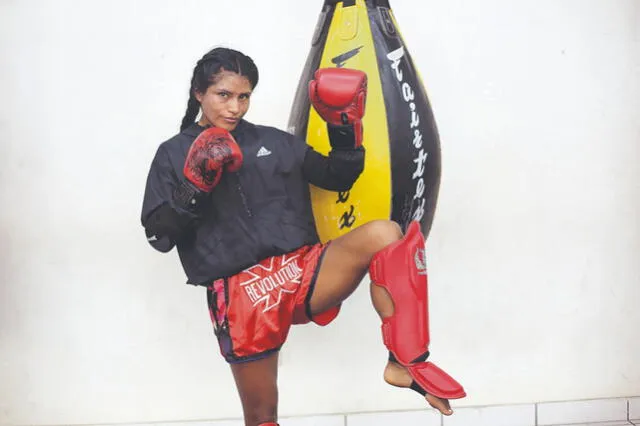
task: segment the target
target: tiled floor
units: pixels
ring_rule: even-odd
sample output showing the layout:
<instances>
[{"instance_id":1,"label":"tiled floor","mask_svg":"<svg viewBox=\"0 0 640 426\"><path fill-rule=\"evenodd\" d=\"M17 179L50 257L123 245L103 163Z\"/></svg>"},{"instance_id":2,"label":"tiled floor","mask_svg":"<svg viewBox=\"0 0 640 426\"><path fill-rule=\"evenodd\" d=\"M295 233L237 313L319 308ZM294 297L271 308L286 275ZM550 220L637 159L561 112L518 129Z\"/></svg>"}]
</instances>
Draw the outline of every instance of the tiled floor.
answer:
<instances>
[{"instance_id":1,"label":"tiled floor","mask_svg":"<svg viewBox=\"0 0 640 426\"><path fill-rule=\"evenodd\" d=\"M443 417L443 426L466 426L470 425L479 426L536 426L536 420L535 404L529 404L527 405L495 406L472 408L462 408L456 409L455 415L448 417Z\"/></svg>"},{"instance_id":2,"label":"tiled floor","mask_svg":"<svg viewBox=\"0 0 640 426\"><path fill-rule=\"evenodd\" d=\"M541 426L554 425L560 425L584 423L607 422L624 421L628 420L628 399L606 399L604 400L578 401L570 402L546 403L537 405L537 424Z\"/></svg>"},{"instance_id":3,"label":"tiled floor","mask_svg":"<svg viewBox=\"0 0 640 426\"><path fill-rule=\"evenodd\" d=\"M426 426L625 426L640 425L640 397L620 398L531 404L480 407L474 408L458 408L452 417L444 417L432 410L387 412L283 418L279 421L282 426L409 426L413 425ZM241 420L226 420L224 421L144 424L144 426L244 426ZM143 426L141 425L121 425L125 426Z\"/></svg>"},{"instance_id":4,"label":"tiled floor","mask_svg":"<svg viewBox=\"0 0 640 426\"><path fill-rule=\"evenodd\" d=\"M630 398L629 401L629 418L632 423L640 425L640 397L636 397L634 398Z\"/></svg>"},{"instance_id":5,"label":"tiled floor","mask_svg":"<svg viewBox=\"0 0 640 426\"><path fill-rule=\"evenodd\" d=\"M404 425L439 426L441 426L441 416L430 409L429 411L390 412L382 413L374 413L347 415L344 423L349 426L359 426ZM281 423L285 426L285 422L284 419ZM286 426L290 426L287 421Z\"/></svg>"}]
</instances>

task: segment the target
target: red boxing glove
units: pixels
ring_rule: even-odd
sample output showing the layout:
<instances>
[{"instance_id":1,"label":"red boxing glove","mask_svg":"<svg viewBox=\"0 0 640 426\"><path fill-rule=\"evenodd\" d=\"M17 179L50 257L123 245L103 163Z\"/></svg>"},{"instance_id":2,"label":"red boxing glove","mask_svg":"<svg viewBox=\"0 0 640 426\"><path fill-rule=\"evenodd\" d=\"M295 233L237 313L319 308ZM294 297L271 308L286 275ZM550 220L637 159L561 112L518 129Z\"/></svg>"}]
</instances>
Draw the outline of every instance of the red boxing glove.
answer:
<instances>
[{"instance_id":1,"label":"red boxing glove","mask_svg":"<svg viewBox=\"0 0 640 426\"><path fill-rule=\"evenodd\" d=\"M332 147L337 148L352 148L361 146L363 132L362 121L365 111L367 88L367 75L362 71L344 68L324 68L316 70L314 78L309 85L309 94L311 102L318 114L328 123L330 140ZM346 138L344 137L352 132L353 136Z\"/></svg>"},{"instance_id":2,"label":"red boxing glove","mask_svg":"<svg viewBox=\"0 0 640 426\"><path fill-rule=\"evenodd\" d=\"M211 192L221 179L223 170L227 170L231 172L238 171L242 164L243 158L240 148L230 133L226 130L215 127L210 127L200 133L200 135L195 139L190 148L185 161L183 172L188 181L203 192Z\"/></svg>"}]
</instances>

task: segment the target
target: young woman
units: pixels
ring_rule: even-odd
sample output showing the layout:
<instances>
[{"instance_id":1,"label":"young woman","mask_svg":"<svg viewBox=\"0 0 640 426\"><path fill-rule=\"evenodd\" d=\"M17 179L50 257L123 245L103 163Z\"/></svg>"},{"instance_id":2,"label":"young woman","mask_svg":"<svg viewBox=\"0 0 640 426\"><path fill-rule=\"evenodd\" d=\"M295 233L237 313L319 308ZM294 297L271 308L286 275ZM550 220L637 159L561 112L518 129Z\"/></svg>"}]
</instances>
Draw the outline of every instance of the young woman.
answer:
<instances>
[{"instance_id":1,"label":"young woman","mask_svg":"<svg viewBox=\"0 0 640 426\"><path fill-rule=\"evenodd\" d=\"M414 226L415 241L409 241L395 222L381 220L369 222L326 244L321 244L314 226L308 184L335 191L348 191L363 170L365 153L362 143L362 121L366 95L366 75L358 71L338 68L319 70L309 88L312 104L327 123L332 149L327 156L321 155L301 140L275 128L253 124L242 119L249 109L251 94L258 82L258 71L253 61L243 53L225 48L216 48L204 55L195 66L191 82L188 105L179 133L160 145L149 170L142 212L142 223L151 246L164 253L176 246L189 283L206 287L208 304L222 354L231 367L242 403L246 426L277 425L277 358L291 325L312 322L325 326L337 316L341 303L353 292L369 269L377 282L371 285L372 303L384 323L385 343L390 351L390 360L384 371L384 379L393 386L412 388L424 395L429 404L447 416L452 413L448 399L465 396L461 386L431 363L427 362L426 277L419 255L424 253L419 231ZM404 267L413 278L397 273L393 254L412 251L416 265ZM402 292L416 286L425 296L408 296Z\"/></svg>"}]
</instances>

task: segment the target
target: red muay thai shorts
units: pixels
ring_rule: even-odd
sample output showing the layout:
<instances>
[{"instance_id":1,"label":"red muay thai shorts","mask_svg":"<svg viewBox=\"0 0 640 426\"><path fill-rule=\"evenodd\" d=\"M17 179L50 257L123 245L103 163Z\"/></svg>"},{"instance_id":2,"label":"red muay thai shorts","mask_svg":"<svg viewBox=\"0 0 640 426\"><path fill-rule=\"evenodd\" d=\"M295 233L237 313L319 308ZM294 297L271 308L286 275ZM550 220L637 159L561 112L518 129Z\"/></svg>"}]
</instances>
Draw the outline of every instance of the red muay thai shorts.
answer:
<instances>
[{"instance_id":1,"label":"red muay thai shorts","mask_svg":"<svg viewBox=\"0 0 640 426\"><path fill-rule=\"evenodd\" d=\"M317 244L303 247L288 254L271 257L231 277L216 280L207 288L207 299L210 315L221 352L228 363L240 363L261 359L280 349L284 343L292 324L304 324L312 321L323 326L329 324L338 314L340 305L312 317L309 305L322 258L326 249L327 244Z\"/></svg>"}]
</instances>

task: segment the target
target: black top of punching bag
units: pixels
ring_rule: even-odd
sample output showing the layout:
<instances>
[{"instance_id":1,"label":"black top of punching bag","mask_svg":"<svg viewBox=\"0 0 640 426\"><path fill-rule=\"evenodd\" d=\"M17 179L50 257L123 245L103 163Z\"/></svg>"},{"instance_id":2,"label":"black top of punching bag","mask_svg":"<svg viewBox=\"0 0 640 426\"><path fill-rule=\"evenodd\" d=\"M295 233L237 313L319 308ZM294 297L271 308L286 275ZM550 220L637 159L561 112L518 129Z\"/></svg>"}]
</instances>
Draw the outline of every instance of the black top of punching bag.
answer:
<instances>
[{"instance_id":1,"label":"black top of punching bag","mask_svg":"<svg viewBox=\"0 0 640 426\"><path fill-rule=\"evenodd\" d=\"M335 5L338 3L342 2L344 7L352 6L355 5L355 0L325 0L324 5ZM388 0L365 0L365 3L370 6L380 6L389 8L390 6Z\"/></svg>"}]
</instances>

